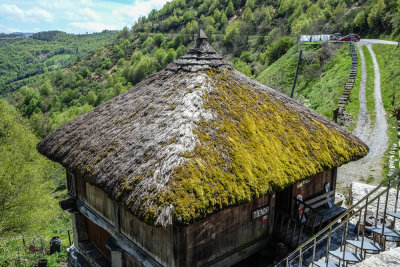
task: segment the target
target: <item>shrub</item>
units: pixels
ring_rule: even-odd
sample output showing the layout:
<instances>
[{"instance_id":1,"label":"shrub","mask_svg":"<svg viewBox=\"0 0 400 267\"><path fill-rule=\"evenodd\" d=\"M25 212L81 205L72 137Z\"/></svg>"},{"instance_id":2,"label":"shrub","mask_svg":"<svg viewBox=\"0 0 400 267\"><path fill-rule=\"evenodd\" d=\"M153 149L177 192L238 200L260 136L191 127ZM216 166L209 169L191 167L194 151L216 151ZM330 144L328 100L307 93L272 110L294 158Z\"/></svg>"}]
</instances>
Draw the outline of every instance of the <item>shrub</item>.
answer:
<instances>
[{"instance_id":1,"label":"shrub","mask_svg":"<svg viewBox=\"0 0 400 267\"><path fill-rule=\"evenodd\" d=\"M267 48L266 53L266 63L271 64L274 62L286 53L289 49L295 45L295 40L294 40L290 37L283 37L275 41Z\"/></svg>"}]
</instances>

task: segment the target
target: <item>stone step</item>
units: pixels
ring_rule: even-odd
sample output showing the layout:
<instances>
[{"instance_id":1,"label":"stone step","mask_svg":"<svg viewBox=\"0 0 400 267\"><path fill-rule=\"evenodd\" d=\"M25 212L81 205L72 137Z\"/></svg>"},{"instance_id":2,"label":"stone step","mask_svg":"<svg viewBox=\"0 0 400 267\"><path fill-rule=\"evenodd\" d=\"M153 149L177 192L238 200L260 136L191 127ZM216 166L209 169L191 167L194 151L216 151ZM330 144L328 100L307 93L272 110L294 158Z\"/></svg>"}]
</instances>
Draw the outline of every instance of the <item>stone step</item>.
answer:
<instances>
[{"instance_id":1,"label":"stone step","mask_svg":"<svg viewBox=\"0 0 400 267\"><path fill-rule=\"evenodd\" d=\"M383 250L383 247L378 243L372 241L366 238L364 238L364 242L362 244L362 238L359 239L361 240L346 240L347 243L357 248L361 249L361 247L367 252L365 253L376 254Z\"/></svg>"},{"instance_id":2,"label":"stone step","mask_svg":"<svg viewBox=\"0 0 400 267\"><path fill-rule=\"evenodd\" d=\"M388 211L386 214L394 217L400 219L400 213L396 212L398 213Z\"/></svg>"},{"instance_id":3,"label":"stone step","mask_svg":"<svg viewBox=\"0 0 400 267\"><path fill-rule=\"evenodd\" d=\"M315 262L315 260L312 264L312 266L325 267L342 267L345 265L341 264L340 264L332 259L329 259L328 264L325 262Z\"/></svg>"},{"instance_id":4,"label":"stone step","mask_svg":"<svg viewBox=\"0 0 400 267\"><path fill-rule=\"evenodd\" d=\"M383 232L383 235L387 237L395 237L400 238L400 230L391 229L384 227ZM370 227L366 226L365 229L374 233L380 235L382 234L382 228L381 226L375 227Z\"/></svg>"},{"instance_id":5,"label":"stone step","mask_svg":"<svg viewBox=\"0 0 400 267\"><path fill-rule=\"evenodd\" d=\"M355 253L348 250L344 250L346 251L329 251L329 254L341 260L343 260L350 263L357 263L362 261L363 259L361 254Z\"/></svg>"}]
</instances>

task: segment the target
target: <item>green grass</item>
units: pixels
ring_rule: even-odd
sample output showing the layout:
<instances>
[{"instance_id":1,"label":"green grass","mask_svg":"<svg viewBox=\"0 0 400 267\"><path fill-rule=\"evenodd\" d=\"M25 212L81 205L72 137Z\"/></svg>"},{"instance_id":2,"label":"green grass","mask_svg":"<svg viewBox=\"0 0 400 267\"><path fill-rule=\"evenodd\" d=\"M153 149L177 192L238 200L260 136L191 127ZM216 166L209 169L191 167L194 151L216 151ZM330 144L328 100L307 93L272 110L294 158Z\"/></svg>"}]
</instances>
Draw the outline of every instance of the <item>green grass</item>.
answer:
<instances>
[{"instance_id":1,"label":"green grass","mask_svg":"<svg viewBox=\"0 0 400 267\"><path fill-rule=\"evenodd\" d=\"M48 227L40 232L32 233L27 233L18 235L14 234L0 235L0 266L34 266L41 259L48 259L48 267L58 267L60 262L65 262L67 258L66 250L69 246L68 230L70 230L71 243L73 241L71 219L69 213L60 210L57 215L56 213L54 218L48 218L52 220ZM50 241L53 236L59 236L62 241L62 250L60 253L56 253L52 255L39 253L34 254L29 252L29 246L32 245L48 250ZM62 195L66 195L64 191Z\"/></svg>"},{"instance_id":2,"label":"green grass","mask_svg":"<svg viewBox=\"0 0 400 267\"><path fill-rule=\"evenodd\" d=\"M290 92L294 77L295 71L297 64L299 46L295 46L289 49L287 53L280 58L258 75L257 80L264 84L272 87L290 96Z\"/></svg>"},{"instance_id":3,"label":"green grass","mask_svg":"<svg viewBox=\"0 0 400 267\"><path fill-rule=\"evenodd\" d=\"M393 107L395 104L400 102L400 93L399 89L400 81L400 69L397 62L400 62L400 48L398 48L394 45L377 44L372 47L376 55L380 69L381 79L381 89L383 104L387 114L388 127L389 147L385 155L386 155L385 160L384 175L385 177L389 170L388 167L389 153L394 143L398 144L397 129L397 120L392 114ZM396 152L396 157L398 160L398 155ZM398 167L398 164L395 166Z\"/></svg>"},{"instance_id":4,"label":"green grass","mask_svg":"<svg viewBox=\"0 0 400 267\"><path fill-rule=\"evenodd\" d=\"M372 58L370 53L367 47L365 46L364 46L362 47L365 58L367 71L366 92L367 106L367 110L370 117L371 123L371 125L374 125L376 116L375 111L374 90L374 68Z\"/></svg>"},{"instance_id":5,"label":"green grass","mask_svg":"<svg viewBox=\"0 0 400 267\"><path fill-rule=\"evenodd\" d=\"M351 60L348 43L343 45L332 45L320 47L303 46L303 62L300 68L294 98L303 102L312 109L321 114L331 119L333 116L333 111L336 107L345 85L348 78L351 66ZM292 47L286 54L265 70L257 77L257 80L267 85L275 88L288 95L290 94L296 68L299 47Z\"/></svg>"},{"instance_id":6,"label":"green grass","mask_svg":"<svg viewBox=\"0 0 400 267\"><path fill-rule=\"evenodd\" d=\"M50 66L58 63L65 62L73 55L69 54L60 54L51 57L45 60L44 62L46 66Z\"/></svg>"}]
</instances>

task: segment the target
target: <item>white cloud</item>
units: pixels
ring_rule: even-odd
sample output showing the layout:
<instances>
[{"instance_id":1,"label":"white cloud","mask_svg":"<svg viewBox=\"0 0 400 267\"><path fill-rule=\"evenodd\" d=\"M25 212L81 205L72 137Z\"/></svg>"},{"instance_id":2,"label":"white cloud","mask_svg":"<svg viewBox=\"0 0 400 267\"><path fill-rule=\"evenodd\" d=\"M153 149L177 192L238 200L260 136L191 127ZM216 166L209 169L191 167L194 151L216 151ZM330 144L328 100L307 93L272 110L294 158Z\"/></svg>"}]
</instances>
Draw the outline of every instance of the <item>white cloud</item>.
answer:
<instances>
[{"instance_id":1,"label":"white cloud","mask_svg":"<svg viewBox=\"0 0 400 267\"><path fill-rule=\"evenodd\" d=\"M41 0L37 2L40 6L46 9L61 9L59 10L73 9L78 7L87 6L92 6L95 4L90 0Z\"/></svg>"},{"instance_id":2,"label":"white cloud","mask_svg":"<svg viewBox=\"0 0 400 267\"><path fill-rule=\"evenodd\" d=\"M127 6L112 10L112 15L116 17L120 20L125 22L125 24L133 24L137 21L140 16L145 16L150 13L151 10L160 8L168 1L164 0L150 0L148 1L141 0L137 1L131 5L127 5Z\"/></svg>"},{"instance_id":3,"label":"white cloud","mask_svg":"<svg viewBox=\"0 0 400 267\"><path fill-rule=\"evenodd\" d=\"M25 12L25 18L27 21L38 22L43 20L47 22L51 22L53 19L53 15L51 14L47 11L43 9L39 8L35 7L37 8L30 9L26 11Z\"/></svg>"},{"instance_id":4,"label":"white cloud","mask_svg":"<svg viewBox=\"0 0 400 267\"><path fill-rule=\"evenodd\" d=\"M24 0L0 0L0 24L9 25L23 29L25 31L33 31L34 27L43 30L48 30L55 29L78 33L86 32L99 31L106 29L121 29L125 26L130 26L134 24L140 16L145 16L153 9L160 9L168 0L129 0L124 3L111 0L35 0L28 1ZM34 26L31 22L35 22Z\"/></svg>"},{"instance_id":5,"label":"white cloud","mask_svg":"<svg viewBox=\"0 0 400 267\"><path fill-rule=\"evenodd\" d=\"M1 4L0 7L0 14L3 16L10 18L22 19L24 17L24 13L23 10L22 10L15 5L5 4Z\"/></svg>"},{"instance_id":6,"label":"white cloud","mask_svg":"<svg viewBox=\"0 0 400 267\"><path fill-rule=\"evenodd\" d=\"M11 27L9 27L5 25L0 24L0 33L6 33L17 32L21 32L21 30L17 28Z\"/></svg>"},{"instance_id":7,"label":"white cloud","mask_svg":"<svg viewBox=\"0 0 400 267\"><path fill-rule=\"evenodd\" d=\"M72 21L96 21L100 22L102 18L101 17L99 14L91 9L86 7L87 8L76 8L72 10L66 10L64 14L66 19Z\"/></svg>"},{"instance_id":8,"label":"white cloud","mask_svg":"<svg viewBox=\"0 0 400 267\"><path fill-rule=\"evenodd\" d=\"M43 9L35 7L30 9L24 10L21 9L17 6L13 4L1 4L0 7L0 15L1 15L13 20L20 20L28 22L37 22L44 21L49 22L53 20L53 16L47 11Z\"/></svg>"},{"instance_id":9,"label":"white cloud","mask_svg":"<svg viewBox=\"0 0 400 267\"><path fill-rule=\"evenodd\" d=\"M68 23L68 26L70 26L74 28L78 28L80 31L83 30L89 32L100 32L104 30L114 30L118 29L116 27L112 25L107 25L99 22L95 22L91 21L93 22L74 22Z\"/></svg>"},{"instance_id":10,"label":"white cloud","mask_svg":"<svg viewBox=\"0 0 400 267\"><path fill-rule=\"evenodd\" d=\"M101 20L101 18L96 12L89 8L82 8L84 9L80 9L79 12L80 13L84 16L92 20L99 21L97 20Z\"/></svg>"}]
</instances>

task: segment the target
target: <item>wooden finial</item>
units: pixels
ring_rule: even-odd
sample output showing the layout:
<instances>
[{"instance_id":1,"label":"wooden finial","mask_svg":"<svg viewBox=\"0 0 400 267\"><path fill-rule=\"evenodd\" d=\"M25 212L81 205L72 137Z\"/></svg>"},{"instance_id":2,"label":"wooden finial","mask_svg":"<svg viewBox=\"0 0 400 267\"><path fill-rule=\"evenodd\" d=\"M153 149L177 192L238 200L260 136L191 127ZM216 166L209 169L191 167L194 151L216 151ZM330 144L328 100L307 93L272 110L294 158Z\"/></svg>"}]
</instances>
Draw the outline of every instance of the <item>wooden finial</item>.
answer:
<instances>
[{"instance_id":1,"label":"wooden finial","mask_svg":"<svg viewBox=\"0 0 400 267\"><path fill-rule=\"evenodd\" d=\"M208 39L208 38L205 33L204 33L202 29L199 29L198 39Z\"/></svg>"}]
</instances>

